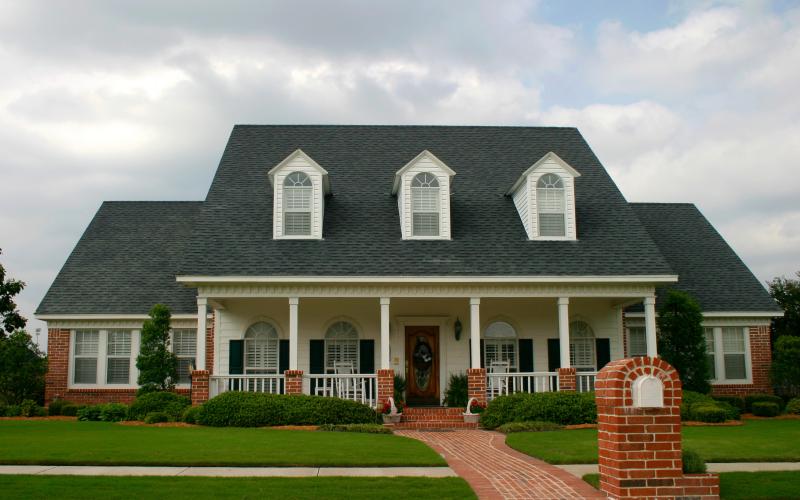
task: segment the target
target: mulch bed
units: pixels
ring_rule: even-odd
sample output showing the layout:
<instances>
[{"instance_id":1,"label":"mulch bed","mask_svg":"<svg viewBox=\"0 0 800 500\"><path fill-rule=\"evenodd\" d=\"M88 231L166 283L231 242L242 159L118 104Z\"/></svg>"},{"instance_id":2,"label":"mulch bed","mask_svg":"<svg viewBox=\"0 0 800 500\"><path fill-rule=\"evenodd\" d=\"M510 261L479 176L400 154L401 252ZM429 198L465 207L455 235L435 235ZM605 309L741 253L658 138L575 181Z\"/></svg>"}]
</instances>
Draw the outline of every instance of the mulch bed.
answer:
<instances>
[{"instance_id":1,"label":"mulch bed","mask_svg":"<svg viewBox=\"0 0 800 500\"><path fill-rule=\"evenodd\" d=\"M741 417L742 419L755 420L769 420L773 419L782 420L800 420L800 415L790 414L785 414L779 415L775 417L770 417L756 416L752 414L742 414Z\"/></svg>"},{"instance_id":2,"label":"mulch bed","mask_svg":"<svg viewBox=\"0 0 800 500\"><path fill-rule=\"evenodd\" d=\"M574 425L570 425L564 426L565 431L566 430L589 429L595 429L597 428L597 424L576 424Z\"/></svg>"},{"instance_id":3,"label":"mulch bed","mask_svg":"<svg viewBox=\"0 0 800 500\"><path fill-rule=\"evenodd\" d=\"M740 426L744 423L740 421L728 421L720 423L711 423L696 421L681 421L682 426L691 427L717 426L721 427Z\"/></svg>"},{"instance_id":4,"label":"mulch bed","mask_svg":"<svg viewBox=\"0 0 800 500\"><path fill-rule=\"evenodd\" d=\"M0 420L25 420L42 421L46 420L65 421L72 421L77 420L77 417L71 416L57 416L35 417L26 417L19 416L15 417L0 417Z\"/></svg>"},{"instance_id":5,"label":"mulch bed","mask_svg":"<svg viewBox=\"0 0 800 500\"><path fill-rule=\"evenodd\" d=\"M199 427L196 425L183 422L162 422L158 423L150 424L140 421L122 421L117 423L120 425L133 426L165 427Z\"/></svg>"}]
</instances>

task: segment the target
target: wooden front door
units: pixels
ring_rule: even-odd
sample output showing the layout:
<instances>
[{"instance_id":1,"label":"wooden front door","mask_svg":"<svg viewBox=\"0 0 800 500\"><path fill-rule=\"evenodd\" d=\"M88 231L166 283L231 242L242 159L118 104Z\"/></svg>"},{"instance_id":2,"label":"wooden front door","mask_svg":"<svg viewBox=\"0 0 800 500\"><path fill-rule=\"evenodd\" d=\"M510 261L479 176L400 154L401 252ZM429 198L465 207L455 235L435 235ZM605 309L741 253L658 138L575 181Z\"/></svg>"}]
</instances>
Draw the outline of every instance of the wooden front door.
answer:
<instances>
[{"instance_id":1,"label":"wooden front door","mask_svg":"<svg viewBox=\"0 0 800 500\"><path fill-rule=\"evenodd\" d=\"M409 404L426 405L440 405L439 390L439 373L438 326L406 326L405 332L406 338L406 348L405 352L406 366L406 399Z\"/></svg>"}]
</instances>

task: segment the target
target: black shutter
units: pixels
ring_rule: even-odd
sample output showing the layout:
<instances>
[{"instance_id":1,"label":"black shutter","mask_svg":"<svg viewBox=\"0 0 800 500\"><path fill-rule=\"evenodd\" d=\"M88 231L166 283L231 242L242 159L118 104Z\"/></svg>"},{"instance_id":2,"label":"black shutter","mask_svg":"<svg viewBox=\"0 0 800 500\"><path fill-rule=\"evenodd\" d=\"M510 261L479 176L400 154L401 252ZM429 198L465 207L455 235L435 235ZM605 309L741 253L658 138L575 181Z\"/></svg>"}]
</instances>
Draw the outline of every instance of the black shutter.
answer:
<instances>
[{"instance_id":1,"label":"black shutter","mask_svg":"<svg viewBox=\"0 0 800 500\"><path fill-rule=\"evenodd\" d=\"M282 374L289 369L289 340L285 339L281 339L279 342L279 360L278 373Z\"/></svg>"},{"instance_id":2,"label":"black shutter","mask_svg":"<svg viewBox=\"0 0 800 500\"><path fill-rule=\"evenodd\" d=\"M533 343L533 339L519 339L519 372L534 372Z\"/></svg>"},{"instance_id":3,"label":"black shutter","mask_svg":"<svg viewBox=\"0 0 800 500\"><path fill-rule=\"evenodd\" d=\"M311 374L322 374L325 370L324 352L325 352L324 340L310 340L310 358L309 369Z\"/></svg>"},{"instance_id":4,"label":"black shutter","mask_svg":"<svg viewBox=\"0 0 800 500\"><path fill-rule=\"evenodd\" d=\"M609 363L611 359L610 354L610 340L607 338L596 338L596 347L597 369L598 371L602 369L605 365Z\"/></svg>"},{"instance_id":5,"label":"black shutter","mask_svg":"<svg viewBox=\"0 0 800 500\"><path fill-rule=\"evenodd\" d=\"M485 344L484 339L480 339L480 359L481 367L485 369Z\"/></svg>"},{"instance_id":6,"label":"black shutter","mask_svg":"<svg viewBox=\"0 0 800 500\"><path fill-rule=\"evenodd\" d=\"M243 340L229 340L229 375L240 375L244 373L244 349Z\"/></svg>"},{"instance_id":7,"label":"black shutter","mask_svg":"<svg viewBox=\"0 0 800 500\"><path fill-rule=\"evenodd\" d=\"M548 339L547 343L548 347L548 371L553 372L557 371L561 367L560 362L560 339Z\"/></svg>"},{"instance_id":8,"label":"black shutter","mask_svg":"<svg viewBox=\"0 0 800 500\"><path fill-rule=\"evenodd\" d=\"M359 341L359 372L365 374L370 374L375 372L374 354L375 356L374 347L374 340L370 339L363 339Z\"/></svg>"}]
</instances>

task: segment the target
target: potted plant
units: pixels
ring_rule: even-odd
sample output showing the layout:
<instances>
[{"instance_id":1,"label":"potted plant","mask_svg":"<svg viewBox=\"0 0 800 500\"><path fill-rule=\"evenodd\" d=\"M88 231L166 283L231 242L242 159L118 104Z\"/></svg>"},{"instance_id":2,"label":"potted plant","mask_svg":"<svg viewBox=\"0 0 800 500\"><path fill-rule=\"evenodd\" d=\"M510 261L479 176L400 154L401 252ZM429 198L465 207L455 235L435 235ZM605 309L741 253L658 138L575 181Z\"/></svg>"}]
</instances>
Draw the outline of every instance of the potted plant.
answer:
<instances>
[{"instance_id":1,"label":"potted plant","mask_svg":"<svg viewBox=\"0 0 800 500\"><path fill-rule=\"evenodd\" d=\"M390 398L384 405L381 413L382 413L383 422L386 424L394 424L399 423L402 416L403 405L401 401L395 404L394 400Z\"/></svg>"},{"instance_id":2,"label":"potted plant","mask_svg":"<svg viewBox=\"0 0 800 500\"><path fill-rule=\"evenodd\" d=\"M485 410L487 404L479 402L474 398L471 398L468 403L468 407L466 411L463 415L465 423L479 423L481 413Z\"/></svg>"}]
</instances>

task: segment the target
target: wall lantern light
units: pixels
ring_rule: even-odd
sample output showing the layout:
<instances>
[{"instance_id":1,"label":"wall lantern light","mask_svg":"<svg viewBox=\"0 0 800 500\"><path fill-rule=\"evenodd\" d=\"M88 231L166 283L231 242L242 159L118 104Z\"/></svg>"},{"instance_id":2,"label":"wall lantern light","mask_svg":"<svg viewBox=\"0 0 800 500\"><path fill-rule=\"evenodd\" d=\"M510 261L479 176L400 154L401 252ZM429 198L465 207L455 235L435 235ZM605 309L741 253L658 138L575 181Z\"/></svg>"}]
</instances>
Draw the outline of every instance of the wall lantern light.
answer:
<instances>
[{"instance_id":1,"label":"wall lantern light","mask_svg":"<svg viewBox=\"0 0 800 500\"><path fill-rule=\"evenodd\" d=\"M462 324L459 319L458 316L454 324L454 329L455 337L456 341L459 341L461 336L462 330Z\"/></svg>"}]
</instances>

